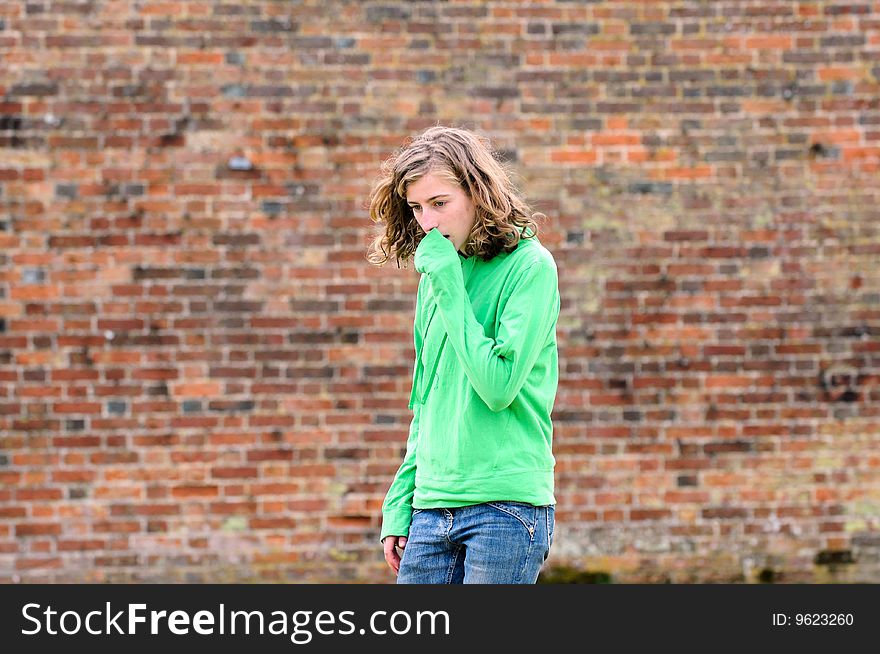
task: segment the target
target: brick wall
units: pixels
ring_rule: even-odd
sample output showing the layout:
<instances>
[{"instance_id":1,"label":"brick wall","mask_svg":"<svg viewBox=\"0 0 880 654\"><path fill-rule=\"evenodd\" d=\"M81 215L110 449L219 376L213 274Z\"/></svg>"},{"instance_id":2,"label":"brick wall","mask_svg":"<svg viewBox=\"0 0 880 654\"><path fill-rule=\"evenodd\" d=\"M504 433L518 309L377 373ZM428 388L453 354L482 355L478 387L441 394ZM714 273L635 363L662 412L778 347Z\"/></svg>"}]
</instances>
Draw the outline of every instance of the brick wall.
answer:
<instances>
[{"instance_id":1,"label":"brick wall","mask_svg":"<svg viewBox=\"0 0 880 654\"><path fill-rule=\"evenodd\" d=\"M540 234L558 260L563 306L559 322L560 388L554 413L558 509L553 568L607 574L615 581L880 581L880 2L647 2L428 2L24 0L0 6L0 581L391 581L377 541L381 500L402 455L407 426L416 273L394 267L372 268L363 257L370 232L364 200L380 163L409 135L438 122L475 128L492 137L535 208L550 215Z\"/></svg>"}]
</instances>

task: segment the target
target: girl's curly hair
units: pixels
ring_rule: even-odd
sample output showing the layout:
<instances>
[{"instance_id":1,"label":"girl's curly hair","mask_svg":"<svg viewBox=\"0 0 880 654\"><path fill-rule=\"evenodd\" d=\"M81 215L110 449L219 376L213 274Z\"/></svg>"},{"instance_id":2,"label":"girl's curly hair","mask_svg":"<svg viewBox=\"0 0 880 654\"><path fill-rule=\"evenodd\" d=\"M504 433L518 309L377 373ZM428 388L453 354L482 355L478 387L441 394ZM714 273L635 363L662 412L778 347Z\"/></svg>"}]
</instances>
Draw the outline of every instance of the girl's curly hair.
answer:
<instances>
[{"instance_id":1,"label":"girl's curly hair","mask_svg":"<svg viewBox=\"0 0 880 654\"><path fill-rule=\"evenodd\" d=\"M435 125L424 131L399 149L381 165L381 173L371 190L369 211L371 220L385 226L377 231L367 253L367 260L380 267L393 258L407 265L424 235L406 201L407 187L429 173L437 173L458 184L468 193L476 209L475 225L462 251L467 256L478 256L486 262L501 252L511 252L518 245L520 238L530 238L538 233L537 221L547 217L541 213L532 213L519 192L511 182L509 173L495 155L487 139L465 129ZM521 234L525 228L530 228L532 235Z\"/></svg>"}]
</instances>

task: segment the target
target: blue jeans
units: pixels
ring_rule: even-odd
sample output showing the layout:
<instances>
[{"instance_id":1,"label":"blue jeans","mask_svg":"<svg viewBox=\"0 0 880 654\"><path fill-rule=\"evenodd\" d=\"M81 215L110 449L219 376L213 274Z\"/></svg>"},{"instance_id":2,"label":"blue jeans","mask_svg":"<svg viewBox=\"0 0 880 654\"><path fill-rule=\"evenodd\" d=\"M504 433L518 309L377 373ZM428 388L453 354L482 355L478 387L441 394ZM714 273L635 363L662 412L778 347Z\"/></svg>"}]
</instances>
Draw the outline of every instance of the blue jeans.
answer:
<instances>
[{"instance_id":1,"label":"blue jeans","mask_svg":"<svg viewBox=\"0 0 880 654\"><path fill-rule=\"evenodd\" d=\"M532 584L536 582L541 566L548 556L553 537L554 521L554 505L538 506L516 502L497 501L456 508L414 509L407 543L404 549L397 579L397 584Z\"/></svg>"}]
</instances>

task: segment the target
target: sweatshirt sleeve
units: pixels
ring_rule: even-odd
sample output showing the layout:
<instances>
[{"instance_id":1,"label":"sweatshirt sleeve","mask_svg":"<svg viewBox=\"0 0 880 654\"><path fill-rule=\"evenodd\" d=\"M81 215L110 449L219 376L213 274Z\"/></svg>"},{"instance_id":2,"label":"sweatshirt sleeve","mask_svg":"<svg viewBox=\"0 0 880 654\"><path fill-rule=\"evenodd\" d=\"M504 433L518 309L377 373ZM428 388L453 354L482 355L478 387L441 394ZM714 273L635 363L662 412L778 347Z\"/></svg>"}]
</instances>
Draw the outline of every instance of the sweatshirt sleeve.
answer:
<instances>
[{"instance_id":1,"label":"sweatshirt sleeve","mask_svg":"<svg viewBox=\"0 0 880 654\"><path fill-rule=\"evenodd\" d=\"M419 417L421 404L415 405L407 440L405 456L385 497L382 509L382 524L380 534L380 541L389 535L408 536L412 510L412 500L415 488L416 452L418 441L418 433Z\"/></svg>"},{"instance_id":2,"label":"sweatshirt sleeve","mask_svg":"<svg viewBox=\"0 0 880 654\"><path fill-rule=\"evenodd\" d=\"M556 323L559 310L558 272L552 262L534 261L509 281L513 286L501 311L496 339L488 338L474 315L470 300L465 289L460 266L446 265L426 266L439 314L451 345L471 385L491 410L499 411L509 406L519 393L547 340L549 332ZM445 250L449 244L442 236L427 243L425 254L431 254L434 260L444 261L449 258Z\"/></svg>"},{"instance_id":3,"label":"sweatshirt sleeve","mask_svg":"<svg viewBox=\"0 0 880 654\"><path fill-rule=\"evenodd\" d=\"M418 385L419 363L423 341L421 319L422 284L420 279L417 295L413 333L415 352L415 359L410 406L413 410L406 446L406 453L383 502L382 513L382 525L380 533L380 541L389 535L407 536L411 519L411 508L415 487L416 454L419 426L420 404L414 404L412 398Z\"/></svg>"}]
</instances>

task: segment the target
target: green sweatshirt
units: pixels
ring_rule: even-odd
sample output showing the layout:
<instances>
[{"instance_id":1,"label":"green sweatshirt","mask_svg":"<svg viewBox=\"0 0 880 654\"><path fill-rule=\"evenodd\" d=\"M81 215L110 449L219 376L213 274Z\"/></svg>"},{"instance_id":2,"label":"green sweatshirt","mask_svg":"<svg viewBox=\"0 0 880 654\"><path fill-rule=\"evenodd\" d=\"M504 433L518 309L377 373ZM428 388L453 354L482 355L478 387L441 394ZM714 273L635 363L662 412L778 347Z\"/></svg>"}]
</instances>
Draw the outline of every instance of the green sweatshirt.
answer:
<instances>
[{"instance_id":1,"label":"green sweatshirt","mask_svg":"<svg viewBox=\"0 0 880 654\"><path fill-rule=\"evenodd\" d=\"M430 230L416 250L415 267L422 275L418 288L414 326L415 362L410 405L413 413L403 461L385 497L380 540L389 535L407 536L413 508L457 507L490 501L517 501L538 505L555 504L554 491L551 414L558 384L557 320L560 307L556 264L550 252L528 231L512 253L501 253L486 263L475 256L463 257L437 228Z\"/></svg>"}]
</instances>

